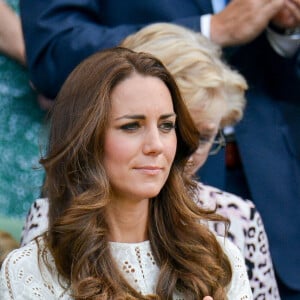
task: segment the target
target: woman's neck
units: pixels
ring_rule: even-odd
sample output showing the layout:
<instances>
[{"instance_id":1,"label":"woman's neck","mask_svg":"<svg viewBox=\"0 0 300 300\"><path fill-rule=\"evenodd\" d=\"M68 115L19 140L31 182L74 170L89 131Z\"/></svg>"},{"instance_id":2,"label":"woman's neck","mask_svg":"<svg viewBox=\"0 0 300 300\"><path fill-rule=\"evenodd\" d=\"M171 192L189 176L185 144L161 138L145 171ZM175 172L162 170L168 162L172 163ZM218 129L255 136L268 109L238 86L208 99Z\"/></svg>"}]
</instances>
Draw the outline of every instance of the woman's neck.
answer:
<instances>
[{"instance_id":1,"label":"woman's neck","mask_svg":"<svg viewBox=\"0 0 300 300\"><path fill-rule=\"evenodd\" d=\"M146 199L135 203L131 202L126 203L118 201L112 201L107 210L107 220L110 230L108 237L110 241L116 242L127 243L136 243L144 241L148 239L147 224L148 226L149 199Z\"/></svg>"}]
</instances>

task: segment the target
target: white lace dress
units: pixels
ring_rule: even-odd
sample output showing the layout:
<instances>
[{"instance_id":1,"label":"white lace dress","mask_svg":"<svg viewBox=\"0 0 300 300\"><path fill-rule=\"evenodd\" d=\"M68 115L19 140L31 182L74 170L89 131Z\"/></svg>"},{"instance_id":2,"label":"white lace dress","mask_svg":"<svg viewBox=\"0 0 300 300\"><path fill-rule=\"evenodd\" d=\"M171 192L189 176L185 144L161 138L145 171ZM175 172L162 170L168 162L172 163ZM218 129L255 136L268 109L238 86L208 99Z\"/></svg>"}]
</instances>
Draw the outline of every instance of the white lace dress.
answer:
<instances>
[{"instance_id":1,"label":"white lace dress","mask_svg":"<svg viewBox=\"0 0 300 300\"><path fill-rule=\"evenodd\" d=\"M38 262L40 252L35 241L27 245L10 253L3 264L1 271L0 284L0 300L7 300L11 299L20 300L32 300L43 299L47 300L68 299L72 299L66 283L59 278L56 272L51 272L44 264L41 258L39 267ZM154 294L159 273L159 269L153 257L149 241L138 243L110 243L112 254L119 266L120 270L128 282L137 290L145 295L150 294ZM248 279L243 257L237 247L231 241L218 237L218 240L231 261L233 272L233 276L232 281L228 289L228 299L233 300L244 300L253 299ZM54 260L48 251L48 261L54 268ZM184 299L184 295L174 294L173 299L179 300ZM38 243L42 246L41 237Z\"/></svg>"},{"instance_id":2,"label":"white lace dress","mask_svg":"<svg viewBox=\"0 0 300 300\"><path fill-rule=\"evenodd\" d=\"M217 208L216 212L230 219L230 227L228 231L228 237L241 251L247 267L247 271L254 299L269 299L276 300L280 299L269 249L269 245L267 236L262 219L253 202L241 198L213 187L198 182L198 198L194 200L201 207ZM37 236L47 231L48 223L48 219L49 203L47 198L41 198L33 202L27 216L25 224L23 228L21 244L23 246L27 244ZM225 228L223 222L209 222L208 226L217 236L225 236Z\"/></svg>"}]
</instances>

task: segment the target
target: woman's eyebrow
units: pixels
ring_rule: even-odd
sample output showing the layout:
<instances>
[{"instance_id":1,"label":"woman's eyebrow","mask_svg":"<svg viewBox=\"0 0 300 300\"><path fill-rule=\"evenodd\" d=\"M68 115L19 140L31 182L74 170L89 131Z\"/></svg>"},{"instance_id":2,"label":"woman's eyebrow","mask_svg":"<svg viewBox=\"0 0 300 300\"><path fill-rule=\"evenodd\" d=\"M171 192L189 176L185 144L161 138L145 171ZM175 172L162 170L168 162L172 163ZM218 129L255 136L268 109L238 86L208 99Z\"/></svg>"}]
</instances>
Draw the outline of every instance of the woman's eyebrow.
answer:
<instances>
[{"instance_id":1,"label":"woman's eyebrow","mask_svg":"<svg viewBox=\"0 0 300 300\"><path fill-rule=\"evenodd\" d=\"M127 119L141 119L143 120L147 118L143 115L124 115L122 116L117 118L114 120Z\"/></svg>"},{"instance_id":2,"label":"woman's eyebrow","mask_svg":"<svg viewBox=\"0 0 300 300\"><path fill-rule=\"evenodd\" d=\"M212 129L203 129L205 130L201 130L199 131L203 134L210 135L215 135L219 132Z\"/></svg>"},{"instance_id":3,"label":"woman's eyebrow","mask_svg":"<svg viewBox=\"0 0 300 300\"><path fill-rule=\"evenodd\" d=\"M172 113L168 114L165 114L160 117L160 119L167 119L171 117L176 117L176 113Z\"/></svg>"},{"instance_id":4,"label":"woman's eyebrow","mask_svg":"<svg viewBox=\"0 0 300 300\"><path fill-rule=\"evenodd\" d=\"M137 120L135 119L145 120L146 118L146 116L144 115L124 115L122 116L117 118L114 120L127 119L133 119ZM176 118L176 114L174 113L168 113L170 114L165 114L159 117L161 118L158 119L165 119L175 116Z\"/></svg>"}]
</instances>

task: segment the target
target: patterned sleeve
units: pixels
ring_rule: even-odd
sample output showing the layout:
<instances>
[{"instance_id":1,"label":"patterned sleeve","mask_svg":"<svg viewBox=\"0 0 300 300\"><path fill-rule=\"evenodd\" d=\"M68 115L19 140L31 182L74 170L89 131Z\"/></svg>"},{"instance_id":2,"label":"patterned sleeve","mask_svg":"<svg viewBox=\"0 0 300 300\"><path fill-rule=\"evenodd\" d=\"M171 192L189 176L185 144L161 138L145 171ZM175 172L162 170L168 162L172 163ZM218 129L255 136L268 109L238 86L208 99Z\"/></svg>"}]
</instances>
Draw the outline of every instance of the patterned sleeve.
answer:
<instances>
[{"instance_id":1,"label":"patterned sleeve","mask_svg":"<svg viewBox=\"0 0 300 300\"><path fill-rule=\"evenodd\" d=\"M218 213L230 219L230 227L227 234L228 238L239 248L244 258L251 287L254 299L280 299L277 284L274 273L267 235L265 231L264 225L260 215L252 201L243 199L233 194L225 192L210 186L199 183L199 198L195 202L202 206L211 208L216 207ZM226 235L224 223L212 222L208 224L210 228L216 235L222 236Z\"/></svg>"},{"instance_id":2,"label":"patterned sleeve","mask_svg":"<svg viewBox=\"0 0 300 300\"><path fill-rule=\"evenodd\" d=\"M23 246L27 244L35 238L46 231L48 227L48 214L49 206L48 199L46 198L41 198L36 200L32 203L32 204L29 211L28 212L24 226L21 235L21 246Z\"/></svg>"},{"instance_id":3,"label":"patterned sleeve","mask_svg":"<svg viewBox=\"0 0 300 300\"><path fill-rule=\"evenodd\" d=\"M268 299L280 299L272 262L267 235L264 226L261 216L252 202L247 200L251 208L249 217L248 226L245 230L245 242L244 255L248 271L249 280L251 281L252 288L254 296L254 299L261 299L261 297Z\"/></svg>"}]
</instances>

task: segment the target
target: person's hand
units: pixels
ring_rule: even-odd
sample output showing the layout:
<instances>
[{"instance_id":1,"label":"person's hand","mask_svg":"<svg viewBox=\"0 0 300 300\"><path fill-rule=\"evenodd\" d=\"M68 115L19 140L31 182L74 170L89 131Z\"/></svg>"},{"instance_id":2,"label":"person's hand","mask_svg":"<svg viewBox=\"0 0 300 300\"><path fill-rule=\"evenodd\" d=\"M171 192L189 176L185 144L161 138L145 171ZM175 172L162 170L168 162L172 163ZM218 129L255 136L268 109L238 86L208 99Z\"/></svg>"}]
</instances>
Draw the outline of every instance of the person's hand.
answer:
<instances>
[{"instance_id":1,"label":"person's hand","mask_svg":"<svg viewBox=\"0 0 300 300\"><path fill-rule=\"evenodd\" d=\"M272 17L276 15L283 6L285 0L232 0L221 12L212 16L211 21L211 40L222 46L228 46L244 44L253 40L266 28ZM298 2L300 0L292 0Z\"/></svg>"},{"instance_id":2,"label":"person's hand","mask_svg":"<svg viewBox=\"0 0 300 300\"><path fill-rule=\"evenodd\" d=\"M0 53L4 54L14 59L24 66L26 65L25 52L25 47L22 30L20 18L12 9L11 7L4 2L0 0Z\"/></svg>"},{"instance_id":3,"label":"person's hand","mask_svg":"<svg viewBox=\"0 0 300 300\"><path fill-rule=\"evenodd\" d=\"M209 296L206 296L202 299L205 300L213 300L213 298Z\"/></svg>"},{"instance_id":4,"label":"person's hand","mask_svg":"<svg viewBox=\"0 0 300 300\"><path fill-rule=\"evenodd\" d=\"M285 0L284 6L279 11L272 19L271 22L277 26L281 28L290 28L292 29L300 26L300 0Z\"/></svg>"},{"instance_id":5,"label":"person's hand","mask_svg":"<svg viewBox=\"0 0 300 300\"><path fill-rule=\"evenodd\" d=\"M47 111L51 109L54 103L54 100L47 98L41 94L38 94L37 96L37 100L41 109L44 111Z\"/></svg>"},{"instance_id":6,"label":"person's hand","mask_svg":"<svg viewBox=\"0 0 300 300\"><path fill-rule=\"evenodd\" d=\"M54 103L54 99L50 99L39 93L36 89L34 85L30 80L29 83L29 84L32 89L37 93L37 101L40 107L43 111L47 111L51 109Z\"/></svg>"}]
</instances>

